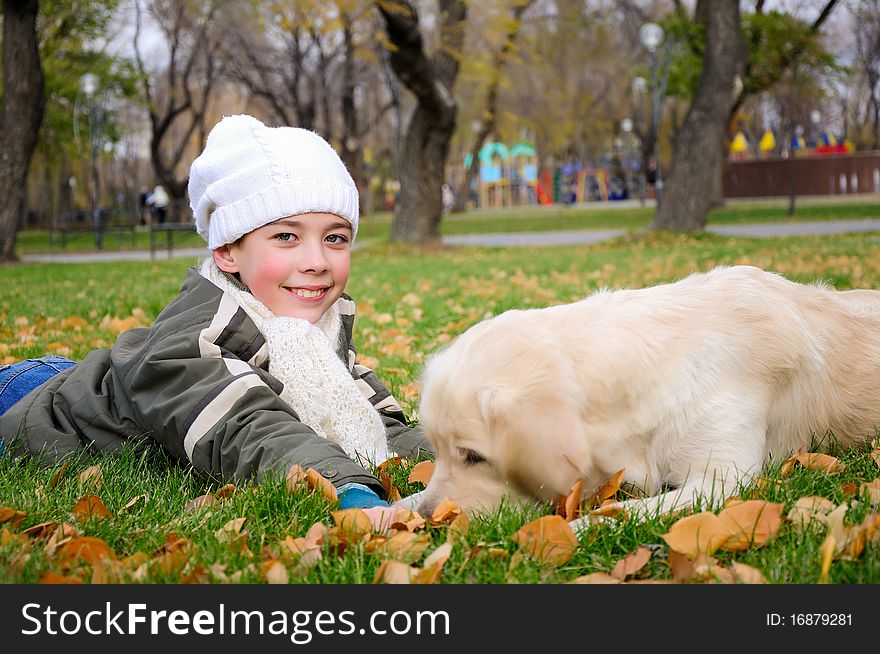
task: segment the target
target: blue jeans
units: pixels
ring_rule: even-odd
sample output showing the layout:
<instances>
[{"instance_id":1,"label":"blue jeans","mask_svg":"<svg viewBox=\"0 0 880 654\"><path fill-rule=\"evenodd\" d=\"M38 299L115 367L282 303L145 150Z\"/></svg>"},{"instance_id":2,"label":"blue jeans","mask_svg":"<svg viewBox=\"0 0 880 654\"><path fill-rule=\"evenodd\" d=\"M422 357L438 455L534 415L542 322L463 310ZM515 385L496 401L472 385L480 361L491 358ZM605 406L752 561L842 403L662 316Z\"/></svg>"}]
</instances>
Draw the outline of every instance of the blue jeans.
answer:
<instances>
[{"instance_id":1,"label":"blue jeans","mask_svg":"<svg viewBox=\"0 0 880 654\"><path fill-rule=\"evenodd\" d=\"M38 359L29 359L10 365L0 366L0 415L4 414L14 404L34 389L58 373L74 365L77 363L64 357L52 356L46 356ZM5 448L2 441L2 434L0 434L0 458Z\"/></svg>"},{"instance_id":2,"label":"blue jeans","mask_svg":"<svg viewBox=\"0 0 880 654\"><path fill-rule=\"evenodd\" d=\"M4 414L9 408L32 390L60 372L74 365L77 363L64 357L52 356L46 356L36 359L29 359L10 365L0 366L0 415Z\"/></svg>"}]
</instances>

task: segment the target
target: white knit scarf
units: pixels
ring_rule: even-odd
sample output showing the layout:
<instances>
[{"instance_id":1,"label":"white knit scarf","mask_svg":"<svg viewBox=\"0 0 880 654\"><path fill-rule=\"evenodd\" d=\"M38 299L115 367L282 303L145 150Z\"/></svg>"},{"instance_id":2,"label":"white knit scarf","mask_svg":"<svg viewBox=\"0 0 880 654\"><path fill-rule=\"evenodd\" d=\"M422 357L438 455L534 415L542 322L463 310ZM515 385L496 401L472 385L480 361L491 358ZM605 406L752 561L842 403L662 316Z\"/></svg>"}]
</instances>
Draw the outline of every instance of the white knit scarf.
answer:
<instances>
[{"instance_id":1,"label":"white knit scarf","mask_svg":"<svg viewBox=\"0 0 880 654\"><path fill-rule=\"evenodd\" d=\"M266 339L269 353L269 373L284 384L281 398L295 410L300 419L319 435L336 443L355 461L365 459L377 465L389 457L385 428L379 414L358 387L346 366L334 351L342 324L337 301L315 324L299 318L277 316L253 295L237 286L218 268L211 258L201 264L200 274L236 300Z\"/></svg>"}]
</instances>

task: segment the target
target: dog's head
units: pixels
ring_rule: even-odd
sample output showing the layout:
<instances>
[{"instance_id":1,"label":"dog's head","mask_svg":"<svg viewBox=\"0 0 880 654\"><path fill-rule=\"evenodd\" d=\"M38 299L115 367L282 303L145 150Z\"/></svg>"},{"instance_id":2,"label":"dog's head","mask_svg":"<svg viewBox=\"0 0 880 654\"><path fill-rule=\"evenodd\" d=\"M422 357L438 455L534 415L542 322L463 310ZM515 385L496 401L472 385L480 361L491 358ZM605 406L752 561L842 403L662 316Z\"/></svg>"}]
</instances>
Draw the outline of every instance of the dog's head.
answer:
<instances>
[{"instance_id":1,"label":"dog's head","mask_svg":"<svg viewBox=\"0 0 880 654\"><path fill-rule=\"evenodd\" d=\"M436 449L435 469L418 510L428 516L445 496L468 512L491 511L507 496L515 503L554 500L566 494L589 466L589 452L582 431L579 405L583 398L562 347L550 334L543 332L526 316L533 312L511 311L472 327L446 348L428 359L423 377L420 422Z\"/></svg>"}]
</instances>

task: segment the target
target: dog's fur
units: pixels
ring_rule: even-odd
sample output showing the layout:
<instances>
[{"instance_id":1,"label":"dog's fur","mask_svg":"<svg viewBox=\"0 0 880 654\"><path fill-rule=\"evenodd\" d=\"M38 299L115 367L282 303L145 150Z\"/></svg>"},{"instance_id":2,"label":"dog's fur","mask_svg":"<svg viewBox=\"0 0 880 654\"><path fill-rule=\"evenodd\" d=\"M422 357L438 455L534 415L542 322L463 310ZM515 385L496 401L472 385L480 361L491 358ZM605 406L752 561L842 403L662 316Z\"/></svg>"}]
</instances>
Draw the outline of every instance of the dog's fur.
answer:
<instances>
[{"instance_id":1,"label":"dog's fur","mask_svg":"<svg viewBox=\"0 0 880 654\"><path fill-rule=\"evenodd\" d=\"M880 420L880 290L837 291L818 285L803 285L753 267L737 266L696 274L675 283L637 290L599 291L581 302L539 309L509 311L472 327L428 360L423 378L420 422L438 452L434 472L418 510L429 515L444 496L469 511L494 509L507 494L515 501L553 500L566 495L579 478L588 492L624 468L624 479L652 497L622 503L627 511L644 517L691 506L696 496L714 505L754 477L768 461L779 462L794 452L807 450L815 440L833 438L846 447L875 438Z\"/></svg>"}]
</instances>

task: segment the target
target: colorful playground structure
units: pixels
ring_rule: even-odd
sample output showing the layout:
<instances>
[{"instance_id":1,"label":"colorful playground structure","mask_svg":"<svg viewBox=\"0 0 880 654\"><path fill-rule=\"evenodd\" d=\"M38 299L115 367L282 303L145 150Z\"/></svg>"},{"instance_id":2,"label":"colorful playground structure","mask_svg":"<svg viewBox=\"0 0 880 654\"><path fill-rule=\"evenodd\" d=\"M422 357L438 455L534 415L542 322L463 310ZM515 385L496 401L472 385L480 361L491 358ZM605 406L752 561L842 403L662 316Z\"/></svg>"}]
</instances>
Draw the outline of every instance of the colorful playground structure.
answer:
<instances>
[{"instance_id":1,"label":"colorful playground structure","mask_svg":"<svg viewBox=\"0 0 880 654\"><path fill-rule=\"evenodd\" d=\"M593 201L626 199L629 195L626 182L604 169L569 164L539 171L537 156L534 146L521 140L511 147L499 142L488 142L481 149L478 156L479 171L470 190L470 206L479 208L521 206L526 205L575 204ZM471 165L471 155L467 154L462 162L465 169Z\"/></svg>"}]
</instances>

